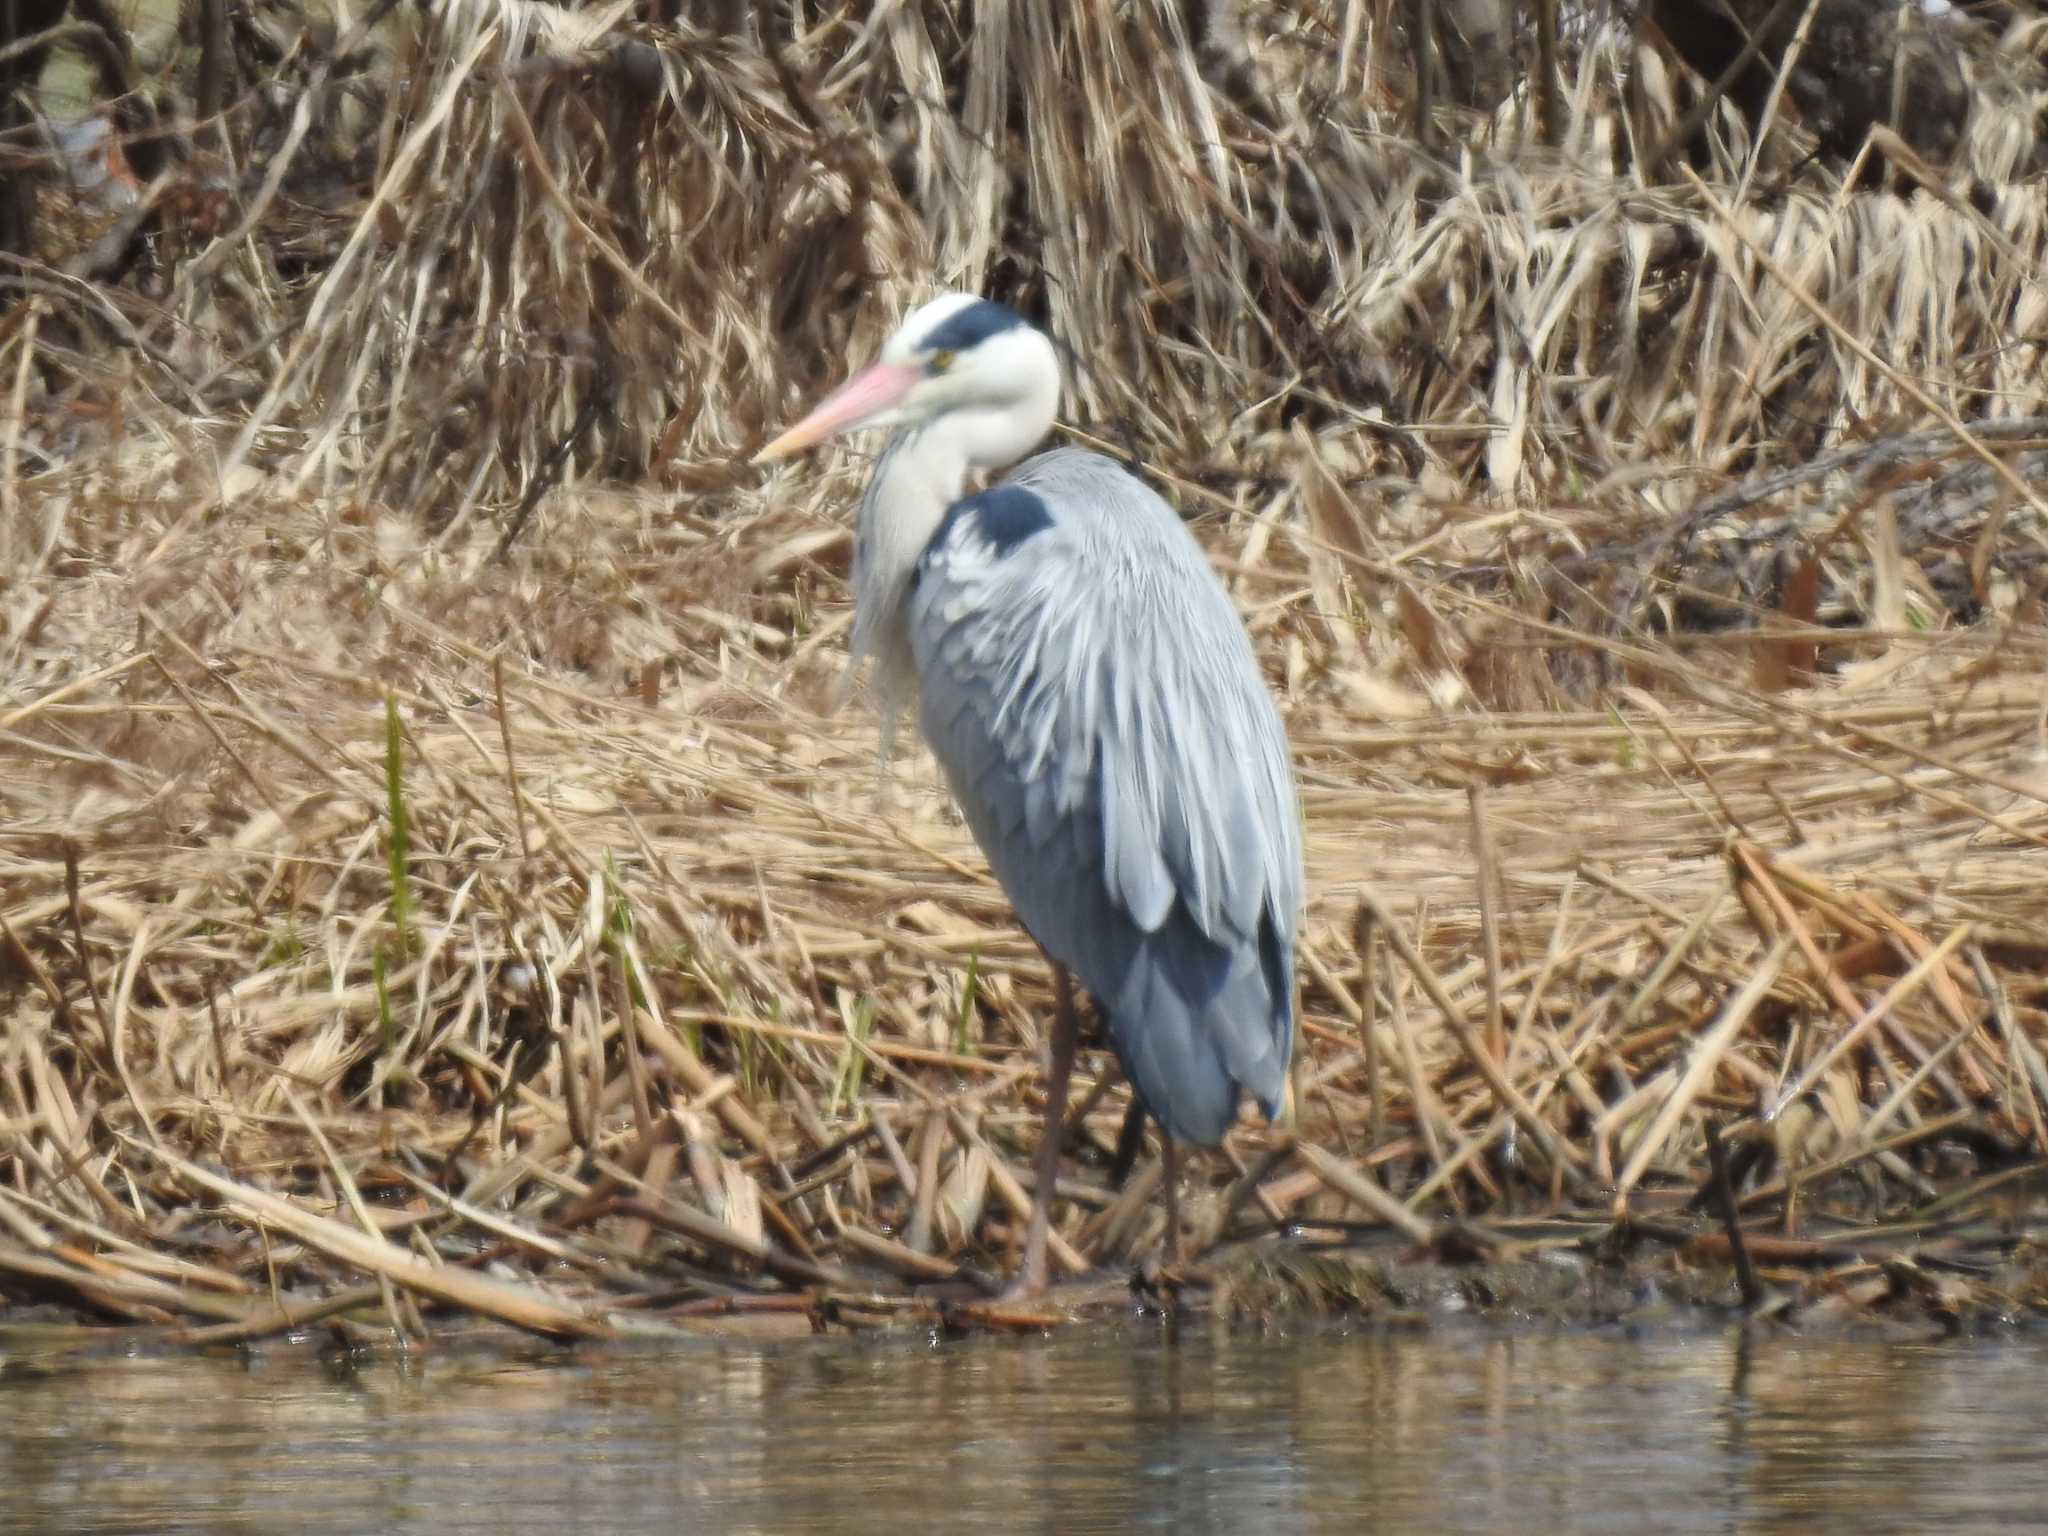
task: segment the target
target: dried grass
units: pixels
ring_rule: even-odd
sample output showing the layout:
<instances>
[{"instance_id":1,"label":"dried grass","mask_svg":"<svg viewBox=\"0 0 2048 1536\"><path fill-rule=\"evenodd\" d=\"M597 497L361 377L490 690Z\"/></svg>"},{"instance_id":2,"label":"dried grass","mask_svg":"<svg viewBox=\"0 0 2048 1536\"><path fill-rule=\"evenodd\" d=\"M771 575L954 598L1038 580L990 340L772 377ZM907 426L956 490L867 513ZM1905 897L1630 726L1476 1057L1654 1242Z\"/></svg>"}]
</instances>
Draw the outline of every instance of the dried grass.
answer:
<instances>
[{"instance_id":1,"label":"dried grass","mask_svg":"<svg viewBox=\"0 0 2048 1536\"><path fill-rule=\"evenodd\" d=\"M1654 1227L1706 1186L1708 1124L1727 1126L1745 1211L1906 1222L2048 1153L2048 936L2038 874L2048 822L2036 507L1928 418L1930 395L2039 494L2045 192L1986 118L1971 141L1990 207L1919 193L1844 193L1809 171L1735 203L1730 182L1635 185L1625 148L1677 119L1650 59L1596 34L1572 55L1565 145L1534 148L1519 104L1453 160L1389 137L1386 48L1335 57L1317 8L1256 13L1253 83L1205 81L1170 5L1108 13L1020 0L966 34L946 6L832 13L774 54L741 39L630 33L628 53L561 53L528 41L545 7L450 10L355 107L304 114L322 165L366 134L372 170L331 207L259 194L154 297L47 277L0 347L11 403L0 727L0 1286L201 1338L250 1336L346 1304L415 1330L414 1294L555 1332L957 1277L1001 1270L1028 1208L1045 975L920 753L878 775L874 721L825 711L843 654L845 514L860 465L758 485L734 459L931 283L994 287L1076 342L1081 432L1159 467L1232 579L1286 711L1305 790L1311 902L1301 954L1304 1023L1292 1129L1241 1128L1190 1209L1212 1238L1366 1210L1418 1243L1475 1242L1467 1215L1534 1206ZM1069 1268L1154 1252L1157 1212L1099 1184L1127 1095L1096 1051L1056 1226ZM105 329L134 337L117 364L80 359ZM619 82L654 60L659 95L635 104Z\"/></svg>"}]
</instances>

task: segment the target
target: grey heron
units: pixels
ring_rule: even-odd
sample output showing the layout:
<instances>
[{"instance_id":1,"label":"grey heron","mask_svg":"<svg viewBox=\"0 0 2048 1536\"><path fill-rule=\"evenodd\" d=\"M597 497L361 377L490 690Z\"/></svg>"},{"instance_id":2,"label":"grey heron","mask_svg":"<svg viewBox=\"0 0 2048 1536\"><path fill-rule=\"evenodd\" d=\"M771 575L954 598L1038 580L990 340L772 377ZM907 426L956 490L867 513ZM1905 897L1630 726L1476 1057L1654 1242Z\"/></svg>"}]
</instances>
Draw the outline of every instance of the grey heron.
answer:
<instances>
[{"instance_id":1,"label":"grey heron","mask_svg":"<svg viewBox=\"0 0 2048 1536\"><path fill-rule=\"evenodd\" d=\"M1005 305L955 292L919 306L884 345L879 358L755 456L768 463L858 428L893 427L858 511L852 661L872 658L886 719L914 693L921 727L969 826L1025 927L1052 963L1057 1003L1033 1206L1015 1293L1045 1289L1047 1232L1078 1032L1071 979L1077 975L1102 1008L1107 1036L1139 1100L1162 1129L1168 1263L1178 1259L1175 1141L1216 1145L1248 1093L1272 1119L1281 1111L1293 1038L1293 947L1303 886L1300 824L1285 731L1231 597L1173 507L1109 457L1069 447L1040 452L991 487L967 495L970 475L1014 465L1049 434L1059 405L1061 375L1051 341Z\"/></svg>"}]
</instances>

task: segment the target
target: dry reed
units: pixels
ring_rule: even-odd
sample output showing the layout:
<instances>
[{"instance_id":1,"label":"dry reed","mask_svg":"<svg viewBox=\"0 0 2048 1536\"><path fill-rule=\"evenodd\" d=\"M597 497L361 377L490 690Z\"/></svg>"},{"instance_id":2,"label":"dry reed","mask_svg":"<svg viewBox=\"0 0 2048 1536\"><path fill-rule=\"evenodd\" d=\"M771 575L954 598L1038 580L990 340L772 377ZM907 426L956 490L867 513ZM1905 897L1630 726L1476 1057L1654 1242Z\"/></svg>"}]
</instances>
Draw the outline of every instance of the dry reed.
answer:
<instances>
[{"instance_id":1,"label":"dry reed","mask_svg":"<svg viewBox=\"0 0 2048 1536\"><path fill-rule=\"evenodd\" d=\"M5 337L9 583L0 599L0 1290L202 1339L244 1338L348 1310L411 1333L421 1298L568 1335L799 1298L819 1317L897 1316L913 1283L956 1295L1004 1268L1030 1202L1045 975L919 752L879 772L873 720L826 710L843 653L845 518L860 463L758 483L737 456L933 283L1002 291L1076 346L1075 435L1135 454L1178 497L1232 581L1285 709L1303 781L1311 886L1292 1124L1241 1128L1200 1177L1191 1215L1211 1241L1368 1221L1441 1254L1540 1245L1507 1217L1545 1212L1573 1237L1702 1233L1713 1197L1820 1249L1747 1248L1770 1274L1940 1227L2020 1188L2048 1151L2048 924L2038 890L2048 802L2038 585L2048 198L2010 128L2024 105L1987 93L1969 151L1989 206L1927 192L1850 192L1768 144L1769 196L1720 180L1637 185L1627 150L1677 119L1654 56L1600 32L1570 49L1564 145L1539 148L1518 103L1451 159L1389 136L1389 49L1329 50L1323 8L1260 11L1250 73L1209 80L1172 7L898 7L828 13L780 44L601 24L513 1L435 11L346 102L317 62L271 127L302 150L171 260L155 295L41 269ZM1060 1259L1070 1270L1149 1256L1159 1240L1149 1168L1120 1196L1101 1183L1127 1093L1097 1049L1071 1112L1078 1167L1056 1192ZM2033 1231L2022 1218L1968 1239L2011 1254Z\"/></svg>"}]
</instances>

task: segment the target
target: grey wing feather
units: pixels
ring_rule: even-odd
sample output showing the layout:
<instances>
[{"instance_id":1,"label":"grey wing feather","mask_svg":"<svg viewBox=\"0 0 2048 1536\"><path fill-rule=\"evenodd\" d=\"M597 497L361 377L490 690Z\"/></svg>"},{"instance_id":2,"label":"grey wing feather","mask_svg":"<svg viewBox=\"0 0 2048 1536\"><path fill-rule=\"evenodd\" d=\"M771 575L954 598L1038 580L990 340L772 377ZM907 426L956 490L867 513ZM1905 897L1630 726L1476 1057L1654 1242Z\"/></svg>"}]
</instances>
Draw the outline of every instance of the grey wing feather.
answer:
<instances>
[{"instance_id":1,"label":"grey wing feather","mask_svg":"<svg viewBox=\"0 0 2048 1536\"><path fill-rule=\"evenodd\" d=\"M1233 1120L1240 1090L1277 1113L1292 1043L1292 949L1302 890L1300 832L1284 731L1229 596L1171 507L1107 458L1062 449L1027 462L996 491L961 501L924 552L909 603L909 638L918 676L921 724L973 831L1025 925L1053 957L1069 965L1105 1008L1112 1041L1146 1104L1171 1136L1213 1144ZM1049 515L1020 519L988 498L1029 491Z\"/></svg>"}]
</instances>

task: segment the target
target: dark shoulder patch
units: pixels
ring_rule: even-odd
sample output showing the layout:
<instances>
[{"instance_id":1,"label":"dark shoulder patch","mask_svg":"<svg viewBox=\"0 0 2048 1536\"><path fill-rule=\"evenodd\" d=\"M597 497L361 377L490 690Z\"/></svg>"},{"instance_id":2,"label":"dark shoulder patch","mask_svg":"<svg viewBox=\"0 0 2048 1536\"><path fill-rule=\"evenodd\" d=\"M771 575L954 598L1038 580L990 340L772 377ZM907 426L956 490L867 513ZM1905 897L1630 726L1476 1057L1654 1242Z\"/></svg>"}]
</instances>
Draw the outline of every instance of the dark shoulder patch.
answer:
<instances>
[{"instance_id":1,"label":"dark shoulder patch","mask_svg":"<svg viewBox=\"0 0 2048 1536\"><path fill-rule=\"evenodd\" d=\"M923 338L921 346L924 350L964 351L999 333L1023 326L1026 321L1008 307L990 300L977 300L949 316Z\"/></svg>"},{"instance_id":2,"label":"dark shoulder patch","mask_svg":"<svg viewBox=\"0 0 2048 1536\"><path fill-rule=\"evenodd\" d=\"M999 556L1008 556L1022 543L1053 526L1052 513L1037 493L1021 486L1003 485L955 501L930 539L920 565L954 536L961 521L971 518L974 530L992 545Z\"/></svg>"},{"instance_id":3,"label":"dark shoulder patch","mask_svg":"<svg viewBox=\"0 0 2048 1536\"><path fill-rule=\"evenodd\" d=\"M1022 487L998 486L969 499L974 503L974 514L979 530L1001 555L1007 556L1020 544L1053 525L1051 511L1038 494Z\"/></svg>"}]
</instances>

